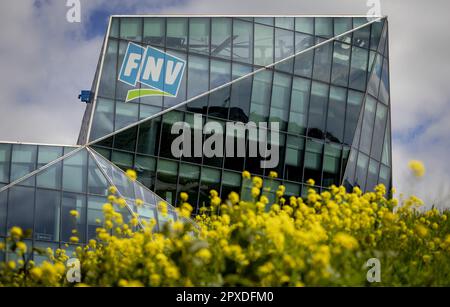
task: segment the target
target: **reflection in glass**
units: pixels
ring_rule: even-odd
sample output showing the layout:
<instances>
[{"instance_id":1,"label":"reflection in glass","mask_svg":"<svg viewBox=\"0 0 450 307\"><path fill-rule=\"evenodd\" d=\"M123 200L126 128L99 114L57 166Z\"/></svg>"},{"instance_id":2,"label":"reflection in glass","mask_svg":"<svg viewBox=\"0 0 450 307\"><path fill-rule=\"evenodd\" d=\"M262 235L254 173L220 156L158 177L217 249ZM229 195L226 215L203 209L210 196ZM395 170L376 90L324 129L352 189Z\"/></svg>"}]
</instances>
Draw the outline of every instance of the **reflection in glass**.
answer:
<instances>
[{"instance_id":1,"label":"reflection in glass","mask_svg":"<svg viewBox=\"0 0 450 307\"><path fill-rule=\"evenodd\" d=\"M273 48L274 40L274 30L272 27L256 24L254 29L255 33L254 50L254 64L264 66L274 63L274 52Z\"/></svg>"},{"instance_id":2,"label":"reflection in glass","mask_svg":"<svg viewBox=\"0 0 450 307\"><path fill-rule=\"evenodd\" d=\"M209 50L210 34L209 36L210 28L210 18L202 18L194 17L189 19L189 51L191 52L198 53L209 54Z\"/></svg>"},{"instance_id":3,"label":"reflection in glass","mask_svg":"<svg viewBox=\"0 0 450 307\"><path fill-rule=\"evenodd\" d=\"M309 102L309 96L311 83L309 80L298 77L294 77L293 81L291 99L289 118L288 131L294 133L305 135L306 130L307 126L307 118Z\"/></svg>"},{"instance_id":4,"label":"reflection in glass","mask_svg":"<svg viewBox=\"0 0 450 307\"><path fill-rule=\"evenodd\" d=\"M167 48L180 49L186 49L187 41L187 18L167 18L167 31L166 44Z\"/></svg>"},{"instance_id":5,"label":"reflection in glass","mask_svg":"<svg viewBox=\"0 0 450 307\"><path fill-rule=\"evenodd\" d=\"M238 20L233 20L233 60L251 64L253 60L253 24L251 23Z\"/></svg>"},{"instance_id":6,"label":"reflection in glass","mask_svg":"<svg viewBox=\"0 0 450 307\"><path fill-rule=\"evenodd\" d=\"M34 236L35 240L50 241L59 241L60 223L60 214L61 192L57 191L53 191L40 189L37 189L36 194L36 210Z\"/></svg>"},{"instance_id":7,"label":"reflection in glass","mask_svg":"<svg viewBox=\"0 0 450 307\"><path fill-rule=\"evenodd\" d=\"M231 55L231 51L232 39L231 35L232 25L232 19L228 18L211 18L211 56L223 57L229 59Z\"/></svg>"}]
</instances>

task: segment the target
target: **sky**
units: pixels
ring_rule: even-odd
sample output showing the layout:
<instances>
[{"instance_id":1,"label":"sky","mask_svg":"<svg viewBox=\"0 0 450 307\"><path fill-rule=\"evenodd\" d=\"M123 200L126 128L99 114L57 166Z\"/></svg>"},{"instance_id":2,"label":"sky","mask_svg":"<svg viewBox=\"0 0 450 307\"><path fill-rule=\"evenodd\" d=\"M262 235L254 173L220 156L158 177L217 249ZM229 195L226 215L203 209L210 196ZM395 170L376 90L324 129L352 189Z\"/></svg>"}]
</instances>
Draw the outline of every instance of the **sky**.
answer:
<instances>
[{"instance_id":1,"label":"sky","mask_svg":"<svg viewBox=\"0 0 450 307\"><path fill-rule=\"evenodd\" d=\"M77 98L81 89L90 89L108 19L109 14L154 14L159 13L190 14L366 14L369 10L366 0L221 0L81 0L81 23L68 23L66 17L67 11L66 0L31 0L9 1L0 1L0 141L12 141L75 144L85 107ZM450 91L448 76L450 69L450 19L448 15L450 4L449 0L381 0L381 13L388 16L390 31L390 55L393 144L394 184L398 191L408 195L413 194L422 197L429 205L433 204L439 207L450 207L450 165L448 158L450 151ZM422 160L427 168L427 175L420 179L413 178L407 167L408 161L413 159Z\"/></svg>"}]
</instances>

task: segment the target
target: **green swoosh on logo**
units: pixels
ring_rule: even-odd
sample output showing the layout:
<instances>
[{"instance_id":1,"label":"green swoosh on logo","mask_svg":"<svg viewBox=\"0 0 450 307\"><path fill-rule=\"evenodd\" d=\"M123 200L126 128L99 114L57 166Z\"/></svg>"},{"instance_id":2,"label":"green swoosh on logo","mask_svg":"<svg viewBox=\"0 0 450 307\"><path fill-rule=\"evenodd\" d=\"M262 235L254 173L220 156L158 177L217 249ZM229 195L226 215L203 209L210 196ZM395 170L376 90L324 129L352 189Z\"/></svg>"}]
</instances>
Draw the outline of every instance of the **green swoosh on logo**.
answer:
<instances>
[{"instance_id":1,"label":"green swoosh on logo","mask_svg":"<svg viewBox=\"0 0 450 307\"><path fill-rule=\"evenodd\" d=\"M174 96L168 93L159 90L151 89L132 89L134 90L129 90L127 94L126 101L127 102L134 100L138 98L149 96L163 96L174 97Z\"/></svg>"}]
</instances>

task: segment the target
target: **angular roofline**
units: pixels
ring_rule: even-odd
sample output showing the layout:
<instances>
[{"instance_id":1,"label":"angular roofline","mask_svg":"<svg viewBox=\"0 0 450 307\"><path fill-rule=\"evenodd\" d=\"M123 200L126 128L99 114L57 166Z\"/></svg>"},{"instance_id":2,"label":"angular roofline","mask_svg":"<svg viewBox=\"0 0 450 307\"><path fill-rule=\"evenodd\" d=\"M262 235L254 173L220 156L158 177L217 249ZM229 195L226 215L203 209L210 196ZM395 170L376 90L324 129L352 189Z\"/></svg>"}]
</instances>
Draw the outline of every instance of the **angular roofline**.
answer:
<instances>
[{"instance_id":1,"label":"angular roofline","mask_svg":"<svg viewBox=\"0 0 450 307\"><path fill-rule=\"evenodd\" d=\"M4 144L21 145L28 145L43 146L62 147L67 147L76 148L83 147L80 145L76 145L70 144L72 145L64 144L58 144L48 143L30 142L11 141L4 141L0 140L0 144Z\"/></svg>"},{"instance_id":2,"label":"angular roofline","mask_svg":"<svg viewBox=\"0 0 450 307\"><path fill-rule=\"evenodd\" d=\"M109 17L194 17L198 16L215 17L349 17L347 18L356 17L379 18L387 18L387 15L377 15L355 14L334 14L336 15L330 14L331 15L323 14L263 14L203 14L205 13L197 14L170 14L164 13L166 14L134 14L136 15L129 14L119 15L121 14L116 15L112 15Z\"/></svg>"}]
</instances>

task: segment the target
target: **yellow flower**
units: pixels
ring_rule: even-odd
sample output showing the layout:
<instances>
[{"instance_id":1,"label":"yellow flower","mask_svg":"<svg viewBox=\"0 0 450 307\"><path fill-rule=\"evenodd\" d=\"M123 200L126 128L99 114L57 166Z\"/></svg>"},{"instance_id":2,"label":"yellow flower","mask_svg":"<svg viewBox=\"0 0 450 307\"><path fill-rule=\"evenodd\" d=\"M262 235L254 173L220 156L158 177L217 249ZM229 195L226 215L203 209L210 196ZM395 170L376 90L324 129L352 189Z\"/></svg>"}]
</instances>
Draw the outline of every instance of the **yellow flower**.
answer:
<instances>
[{"instance_id":1,"label":"yellow flower","mask_svg":"<svg viewBox=\"0 0 450 307\"><path fill-rule=\"evenodd\" d=\"M359 247L358 242L353 236L352 236L345 233L337 233L333 240L336 244L341 246L349 250L353 250Z\"/></svg>"},{"instance_id":2,"label":"yellow flower","mask_svg":"<svg viewBox=\"0 0 450 307\"><path fill-rule=\"evenodd\" d=\"M5 244L2 242L0 242L0 251L6 250L5 249Z\"/></svg>"},{"instance_id":3,"label":"yellow flower","mask_svg":"<svg viewBox=\"0 0 450 307\"><path fill-rule=\"evenodd\" d=\"M210 251L206 248L203 248L199 250L196 255L197 255L198 259L199 258L205 262L209 262L212 256Z\"/></svg>"},{"instance_id":4,"label":"yellow flower","mask_svg":"<svg viewBox=\"0 0 450 307\"><path fill-rule=\"evenodd\" d=\"M13 239L18 240L23 236L23 233L21 228L19 227L12 227L10 231L10 234Z\"/></svg>"},{"instance_id":5,"label":"yellow flower","mask_svg":"<svg viewBox=\"0 0 450 307\"><path fill-rule=\"evenodd\" d=\"M416 177L423 177L425 174L426 170L424 165L421 161L415 160L411 160L408 164L408 165L410 169Z\"/></svg>"},{"instance_id":6,"label":"yellow flower","mask_svg":"<svg viewBox=\"0 0 450 307\"><path fill-rule=\"evenodd\" d=\"M110 188L109 186L109 190L108 188L110 194L111 194L115 195L118 191L116 187L115 186L111 186Z\"/></svg>"},{"instance_id":7,"label":"yellow flower","mask_svg":"<svg viewBox=\"0 0 450 307\"><path fill-rule=\"evenodd\" d=\"M43 273L41 268L37 267L35 267L30 270L30 274L33 279L37 280L41 279Z\"/></svg>"},{"instance_id":8,"label":"yellow flower","mask_svg":"<svg viewBox=\"0 0 450 307\"><path fill-rule=\"evenodd\" d=\"M79 242L79 238L75 236L73 236L70 238L70 242L73 243L78 243Z\"/></svg>"},{"instance_id":9,"label":"yellow flower","mask_svg":"<svg viewBox=\"0 0 450 307\"><path fill-rule=\"evenodd\" d=\"M187 193L183 192L182 193L181 191L180 196L181 201L186 202L188 200L189 196Z\"/></svg>"},{"instance_id":10,"label":"yellow flower","mask_svg":"<svg viewBox=\"0 0 450 307\"><path fill-rule=\"evenodd\" d=\"M216 196L212 198L211 201L211 205L214 206L219 206L221 203L221 198L217 196Z\"/></svg>"},{"instance_id":11,"label":"yellow flower","mask_svg":"<svg viewBox=\"0 0 450 307\"><path fill-rule=\"evenodd\" d=\"M135 202L137 207L142 207L144 205L144 201L140 199L136 199Z\"/></svg>"},{"instance_id":12,"label":"yellow flower","mask_svg":"<svg viewBox=\"0 0 450 307\"><path fill-rule=\"evenodd\" d=\"M16 262L12 261L9 261L7 264L8 268L12 270L14 270L16 267Z\"/></svg>"},{"instance_id":13,"label":"yellow flower","mask_svg":"<svg viewBox=\"0 0 450 307\"><path fill-rule=\"evenodd\" d=\"M150 277L150 282L152 286L159 286L161 281L161 279L160 275L156 274L151 274Z\"/></svg>"},{"instance_id":14,"label":"yellow flower","mask_svg":"<svg viewBox=\"0 0 450 307\"><path fill-rule=\"evenodd\" d=\"M245 171L242 173L242 177L245 179L250 179L251 178L251 174L247 171Z\"/></svg>"},{"instance_id":15,"label":"yellow flower","mask_svg":"<svg viewBox=\"0 0 450 307\"><path fill-rule=\"evenodd\" d=\"M231 202L233 204L237 204L239 201L239 195L235 192L231 192L228 197L228 198Z\"/></svg>"},{"instance_id":16,"label":"yellow flower","mask_svg":"<svg viewBox=\"0 0 450 307\"><path fill-rule=\"evenodd\" d=\"M136 181L137 179L137 175L136 171L130 169L126 171L126 174L128 178L132 181Z\"/></svg>"},{"instance_id":17,"label":"yellow flower","mask_svg":"<svg viewBox=\"0 0 450 307\"><path fill-rule=\"evenodd\" d=\"M259 177L253 177L252 181L254 186L260 189L262 188L263 180Z\"/></svg>"},{"instance_id":18,"label":"yellow flower","mask_svg":"<svg viewBox=\"0 0 450 307\"><path fill-rule=\"evenodd\" d=\"M17 242L16 245L17 248L20 253L22 254L26 253L27 249L27 245L23 242Z\"/></svg>"},{"instance_id":19,"label":"yellow flower","mask_svg":"<svg viewBox=\"0 0 450 307\"><path fill-rule=\"evenodd\" d=\"M254 198L258 197L260 193L260 189L256 187L253 187L251 190L251 194L253 198Z\"/></svg>"},{"instance_id":20,"label":"yellow flower","mask_svg":"<svg viewBox=\"0 0 450 307\"><path fill-rule=\"evenodd\" d=\"M277 178L278 176L277 172L273 171L270 171L269 173L269 177L272 178Z\"/></svg>"},{"instance_id":21,"label":"yellow flower","mask_svg":"<svg viewBox=\"0 0 450 307\"><path fill-rule=\"evenodd\" d=\"M80 217L79 216L79 212L76 210L71 210L70 213L70 215L76 218Z\"/></svg>"},{"instance_id":22,"label":"yellow flower","mask_svg":"<svg viewBox=\"0 0 450 307\"><path fill-rule=\"evenodd\" d=\"M427 236L428 234L428 230L425 226L418 224L415 228L415 230L418 236L423 238Z\"/></svg>"},{"instance_id":23,"label":"yellow flower","mask_svg":"<svg viewBox=\"0 0 450 307\"><path fill-rule=\"evenodd\" d=\"M308 179L306 183L308 184L306 185L314 186L315 185L315 181L312 179Z\"/></svg>"},{"instance_id":24,"label":"yellow flower","mask_svg":"<svg viewBox=\"0 0 450 307\"><path fill-rule=\"evenodd\" d=\"M211 198L218 197L218 192L216 190L212 189L211 191L210 189L210 194Z\"/></svg>"}]
</instances>

